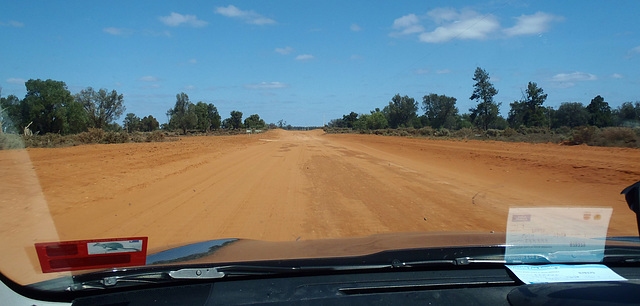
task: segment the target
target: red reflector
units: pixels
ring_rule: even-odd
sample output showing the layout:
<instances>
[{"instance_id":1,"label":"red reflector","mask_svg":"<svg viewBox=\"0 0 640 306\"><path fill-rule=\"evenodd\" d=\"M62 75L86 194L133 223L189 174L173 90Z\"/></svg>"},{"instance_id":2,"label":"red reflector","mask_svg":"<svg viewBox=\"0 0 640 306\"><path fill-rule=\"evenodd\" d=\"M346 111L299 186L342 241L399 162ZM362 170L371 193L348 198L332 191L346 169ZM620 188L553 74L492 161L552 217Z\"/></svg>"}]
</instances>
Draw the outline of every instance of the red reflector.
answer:
<instances>
[{"instance_id":1,"label":"red reflector","mask_svg":"<svg viewBox=\"0 0 640 306\"><path fill-rule=\"evenodd\" d=\"M78 249L77 245L73 244L68 244L66 245L51 245L46 247L46 252L47 256L52 257L62 256L69 255L77 255L78 251Z\"/></svg>"},{"instance_id":2,"label":"red reflector","mask_svg":"<svg viewBox=\"0 0 640 306\"><path fill-rule=\"evenodd\" d=\"M111 266L121 264L128 264L131 260L131 256L128 254L124 254L120 255L108 255L104 256L84 257L77 258L55 259L51 259L49 263L52 269L73 268L79 267L80 268L90 266L107 265Z\"/></svg>"},{"instance_id":3,"label":"red reflector","mask_svg":"<svg viewBox=\"0 0 640 306\"><path fill-rule=\"evenodd\" d=\"M35 246L43 273L78 270L109 268L131 266L139 266L146 265L147 237L134 237L130 238L122 238L68 241L44 243L36 243Z\"/></svg>"}]
</instances>

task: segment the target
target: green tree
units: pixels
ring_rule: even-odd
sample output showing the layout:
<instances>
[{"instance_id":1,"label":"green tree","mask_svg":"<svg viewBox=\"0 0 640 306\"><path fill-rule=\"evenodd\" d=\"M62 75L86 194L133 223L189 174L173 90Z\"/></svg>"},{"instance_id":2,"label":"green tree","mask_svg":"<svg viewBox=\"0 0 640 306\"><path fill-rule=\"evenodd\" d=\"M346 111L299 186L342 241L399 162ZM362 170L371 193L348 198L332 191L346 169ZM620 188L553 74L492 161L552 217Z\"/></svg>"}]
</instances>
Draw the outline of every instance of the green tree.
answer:
<instances>
[{"instance_id":1,"label":"green tree","mask_svg":"<svg viewBox=\"0 0 640 306\"><path fill-rule=\"evenodd\" d=\"M476 126L484 130L488 129L498 118L499 114L499 103L494 102L493 98L498 92L493 86L490 80L490 78L487 72L479 67L477 67L474 74L473 80L477 82L474 85L474 90L470 100L476 100L478 103L476 107L468 110L471 112L470 116Z\"/></svg>"},{"instance_id":2,"label":"green tree","mask_svg":"<svg viewBox=\"0 0 640 306\"><path fill-rule=\"evenodd\" d=\"M457 99L453 97L449 97L445 95L439 95L433 93L424 96L422 106L429 124L434 128L441 128L454 129L457 127L458 119L458 108L455 106Z\"/></svg>"},{"instance_id":3,"label":"green tree","mask_svg":"<svg viewBox=\"0 0 640 306\"><path fill-rule=\"evenodd\" d=\"M140 120L139 125L140 130L144 132L150 132L159 129L159 122L152 115L148 115Z\"/></svg>"},{"instance_id":4,"label":"green tree","mask_svg":"<svg viewBox=\"0 0 640 306\"><path fill-rule=\"evenodd\" d=\"M620 106L616 109L612 113L617 125L624 126L631 126L631 127L640 125L640 101L636 101L635 103L629 102L625 102Z\"/></svg>"},{"instance_id":5,"label":"green tree","mask_svg":"<svg viewBox=\"0 0 640 306\"><path fill-rule=\"evenodd\" d=\"M350 128L354 128L354 124L357 120L358 118L358 114L354 112L349 112L351 113L347 115L343 115L343 117L342 119L345 126L345 127Z\"/></svg>"},{"instance_id":6,"label":"green tree","mask_svg":"<svg viewBox=\"0 0 640 306\"><path fill-rule=\"evenodd\" d=\"M535 82L529 82L527 88L525 97L520 101L516 101L510 104L511 108L508 117L509 124L513 127L518 127L522 125L529 127L534 126L543 126L547 124L547 116L545 116L545 110L543 106L548 94L544 94L543 89L538 87Z\"/></svg>"},{"instance_id":7,"label":"green tree","mask_svg":"<svg viewBox=\"0 0 640 306\"><path fill-rule=\"evenodd\" d=\"M571 128L579 126L587 125L589 122L590 115L582 103L576 102L563 102L555 112L555 118L553 127L556 128L563 126L571 127Z\"/></svg>"},{"instance_id":8,"label":"green tree","mask_svg":"<svg viewBox=\"0 0 640 306\"><path fill-rule=\"evenodd\" d=\"M27 94L20 104L20 118L21 116L20 130L28 125L32 122L30 129L41 134L50 133L56 133L67 134L86 130L87 116L86 112L80 111L83 105L75 102L65 83L61 81L56 81L49 79L45 81L30 79L25 84L27 90Z\"/></svg>"},{"instance_id":9,"label":"green tree","mask_svg":"<svg viewBox=\"0 0 640 306\"><path fill-rule=\"evenodd\" d=\"M231 111L230 113L230 117L226 119L223 123L224 127L230 129L239 129L244 127L242 121L242 119L243 113L239 111Z\"/></svg>"},{"instance_id":10,"label":"green tree","mask_svg":"<svg viewBox=\"0 0 640 306\"><path fill-rule=\"evenodd\" d=\"M20 105L21 101L16 95L10 95L5 98L4 97L0 98L0 133L19 133L17 125L20 125L21 121L20 114Z\"/></svg>"},{"instance_id":11,"label":"green tree","mask_svg":"<svg viewBox=\"0 0 640 306\"><path fill-rule=\"evenodd\" d=\"M195 111L197 119L197 128L200 130L207 131L220 128L221 124L221 117L218 112L217 108L212 104L207 104L203 102L198 102L195 106Z\"/></svg>"},{"instance_id":12,"label":"green tree","mask_svg":"<svg viewBox=\"0 0 640 306\"><path fill-rule=\"evenodd\" d=\"M181 129L185 135L188 129L192 129L196 128L198 118L195 111L195 105L189 101L189 96L183 92L176 95L176 102L174 108L167 110L167 115L169 118L169 125L171 129Z\"/></svg>"},{"instance_id":13,"label":"green tree","mask_svg":"<svg viewBox=\"0 0 640 306\"><path fill-rule=\"evenodd\" d=\"M526 126L525 114L527 113L527 107L526 102L521 100L522 101L515 101L512 103L510 103L510 110L508 114L507 120L510 126L514 128L517 128L521 126Z\"/></svg>"},{"instance_id":14,"label":"green tree","mask_svg":"<svg viewBox=\"0 0 640 306\"><path fill-rule=\"evenodd\" d=\"M254 114L247 117L244 121L244 125L246 128L253 129L262 129L266 127L266 124L264 120L260 118L258 114Z\"/></svg>"},{"instance_id":15,"label":"green tree","mask_svg":"<svg viewBox=\"0 0 640 306\"><path fill-rule=\"evenodd\" d=\"M604 99L604 98L599 95L592 99L590 104L586 108L590 115L589 124L599 127L604 127L612 125L612 115L611 109L609 105Z\"/></svg>"},{"instance_id":16,"label":"green tree","mask_svg":"<svg viewBox=\"0 0 640 306\"><path fill-rule=\"evenodd\" d=\"M97 93L92 87L88 87L75 95L75 101L81 104L88 114L89 120L89 126L95 128L104 129L123 114L125 110L122 94L118 94L114 89L110 93L105 89L100 89Z\"/></svg>"},{"instance_id":17,"label":"green tree","mask_svg":"<svg viewBox=\"0 0 640 306\"><path fill-rule=\"evenodd\" d=\"M130 133L136 131L140 131L141 119L133 113L127 113L124 119L123 124L125 130Z\"/></svg>"},{"instance_id":18,"label":"green tree","mask_svg":"<svg viewBox=\"0 0 640 306\"><path fill-rule=\"evenodd\" d=\"M410 98L406 95L403 97L398 94L396 94L389 103L382 111L385 115L387 119L388 123L391 128L406 127L411 127L413 120L417 115L416 114L418 107L417 102L412 98Z\"/></svg>"},{"instance_id":19,"label":"green tree","mask_svg":"<svg viewBox=\"0 0 640 306\"><path fill-rule=\"evenodd\" d=\"M375 110L377 111L372 111L370 115L366 118L366 125L367 129L383 129L388 127L388 122L386 118L382 112L378 109Z\"/></svg>"}]
</instances>

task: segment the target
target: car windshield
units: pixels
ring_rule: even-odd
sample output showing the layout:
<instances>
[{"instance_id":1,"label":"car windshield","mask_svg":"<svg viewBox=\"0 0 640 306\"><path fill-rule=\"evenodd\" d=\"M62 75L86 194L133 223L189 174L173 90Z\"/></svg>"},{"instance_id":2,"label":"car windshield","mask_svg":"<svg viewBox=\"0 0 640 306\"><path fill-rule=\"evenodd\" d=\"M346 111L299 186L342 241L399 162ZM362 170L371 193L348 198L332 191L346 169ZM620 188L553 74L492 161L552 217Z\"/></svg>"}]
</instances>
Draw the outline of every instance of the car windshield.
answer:
<instances>
[{"instance_id":1,"label":"car windshield","mask_svg":"<svg viewBox=\"0 0 640 306\"><path fill-rule=\"evenodd\" d=\"M387 250L504 244L510 221L529 220L515 208L582 208L579 219L600 222L603 232L590 237L638 237L636 217L620 192L640 179L640 30L637 19L640 1L259 1L225 2L195 1L12 1L3 4L0 19L0 175L0 272L21 286L112 267L175 264L188 260L211 263L364 255ZM166 253L190 244L180 255Z\"/></svg>"}]
</instances>

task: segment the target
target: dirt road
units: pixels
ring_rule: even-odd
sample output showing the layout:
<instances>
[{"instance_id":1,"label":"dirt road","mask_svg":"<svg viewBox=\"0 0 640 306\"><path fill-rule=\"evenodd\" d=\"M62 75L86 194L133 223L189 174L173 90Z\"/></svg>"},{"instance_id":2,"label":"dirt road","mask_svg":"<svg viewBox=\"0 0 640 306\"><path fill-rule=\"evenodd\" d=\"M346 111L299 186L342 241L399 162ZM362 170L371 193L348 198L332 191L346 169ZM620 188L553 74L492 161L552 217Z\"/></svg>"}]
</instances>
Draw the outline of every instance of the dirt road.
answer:
<instances>
[{"instance_id":1,"label":"dirt road","mask_svg":"<svg viewBox=\"0 0 640 306\"><path fill-rule=\"evenodd\" d=\"M14 204L28 199L22 184L6 184L3 193L12 195L4 198L1 230L5 241L10 230L16 238L15 219L27 223L51 216L56 230L48 233L63 240L133 236L149 236L149 249L216 238L246 238L275 241L286 241L361 236L378 233L428 231L505 231L509 206L602 206L614 208L608 234L629 236L637 234L635 220L619 192L640 178L640 150L631 149L492 142L415 139L366 135L326 135L322 131L294 132L275 130L264 134L216 137L187 137L175 142L132 144L95 145L53 149L29 149L28 153L42 188L46 205L38 214L30 213ZM16 166L29 167L28 161L15 162L16 158L5 151L0 153L0 168L10 175L19 176ZM44 235L34 241L52 239Z\"/></svg>"}]
</instances>

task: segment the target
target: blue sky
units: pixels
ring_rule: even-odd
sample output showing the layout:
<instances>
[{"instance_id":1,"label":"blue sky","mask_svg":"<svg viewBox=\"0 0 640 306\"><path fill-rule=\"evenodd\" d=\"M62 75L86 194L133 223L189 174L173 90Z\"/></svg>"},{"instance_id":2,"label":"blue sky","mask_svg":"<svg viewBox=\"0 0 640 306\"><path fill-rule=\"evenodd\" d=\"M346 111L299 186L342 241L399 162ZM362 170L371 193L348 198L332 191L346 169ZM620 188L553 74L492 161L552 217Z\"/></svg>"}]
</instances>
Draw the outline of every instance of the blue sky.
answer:
<instances>
[{"instance_id":1,"label":"blue sky","mask_svg":"<svg viewBox=\"0 0 640 306\"><path fill-rule=\"evenodd\" d=\"M24 81L34 78L64 81L73 95L86 87L113 89L125 96L126 111L142 117L150 114L166 123L166 111L174 105L176 93L186 92L192 102L214 103L224 119L235 109L247 115L257 113L268 123L283 119L293 125L318 125L353 111L365 114L377 107L383 108L396 93L410 96L421 102L424 95L431 93L444 94L458 99L457 106L464 113L475 104L471 100L473 71L479 66L487 71L499 92L495 99L502 103L501 114L506 117L511 102L520 98L529 81L537 82L549 96L545 105L557 107L563 102L588 102L599 94L614 108L624 102L640 100L640 1L512 1L188 1L5 1L0 12L0 84L3 96L14 94L21 98L25 95Z\"/></svg>"}]
</instances>

